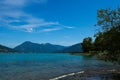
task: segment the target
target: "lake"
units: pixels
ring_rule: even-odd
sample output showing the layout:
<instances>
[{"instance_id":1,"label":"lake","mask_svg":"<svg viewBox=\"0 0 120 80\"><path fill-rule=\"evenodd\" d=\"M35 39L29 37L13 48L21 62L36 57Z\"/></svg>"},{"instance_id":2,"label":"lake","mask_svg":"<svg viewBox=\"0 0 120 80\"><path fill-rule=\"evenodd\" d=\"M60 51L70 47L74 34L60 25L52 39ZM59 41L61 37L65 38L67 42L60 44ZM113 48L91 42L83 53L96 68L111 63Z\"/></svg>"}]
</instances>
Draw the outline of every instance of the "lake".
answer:
<instances>
[{"instance_id":1,"label":"lake","mask_svg":"<svg viewBox=\"0 0 120 80\"><path fill-rule=\"evenodd\" d=\"M18 53L13 54L1 53L0 56L0 80L50 80L48 79L52 78L66 74L73 72L77 72L86 69L94 69L106 67L115 66L111 63L105 62L104 61L95 59L91 57L85 56L79 56L67 54L58 53L54 53L46 54L47 53L39 54L16 54Z\"/></svg>"}]
</instances>

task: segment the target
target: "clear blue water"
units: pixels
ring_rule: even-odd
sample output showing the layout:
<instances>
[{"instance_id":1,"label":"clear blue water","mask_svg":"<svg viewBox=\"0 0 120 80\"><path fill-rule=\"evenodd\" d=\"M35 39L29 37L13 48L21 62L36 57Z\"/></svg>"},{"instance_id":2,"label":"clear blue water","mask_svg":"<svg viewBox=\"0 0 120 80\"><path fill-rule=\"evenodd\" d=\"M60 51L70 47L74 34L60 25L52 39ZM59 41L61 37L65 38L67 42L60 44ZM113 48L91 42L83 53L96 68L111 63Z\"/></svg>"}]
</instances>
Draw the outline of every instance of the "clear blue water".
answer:
<instances>
[{"instance_id":1,"label":"clear blue water","mask_svg":"<svg viewBox=\"0 0 120 80\"><path fill-rule=\"evenodd\" d=\"M88 69L99 68L111 66L115 66L113 64L99 60L94 59L91 57L82 56L78 56L67 54L61 54L63 53L57 54L58 53L50 54L52 53L48 54L45 53L41 54L13 54L1 53L0 56L0 80L50 80L48 79L52 78L65 74L73 72L77 72L81 70Z\"/></svg>"}]
</instances>

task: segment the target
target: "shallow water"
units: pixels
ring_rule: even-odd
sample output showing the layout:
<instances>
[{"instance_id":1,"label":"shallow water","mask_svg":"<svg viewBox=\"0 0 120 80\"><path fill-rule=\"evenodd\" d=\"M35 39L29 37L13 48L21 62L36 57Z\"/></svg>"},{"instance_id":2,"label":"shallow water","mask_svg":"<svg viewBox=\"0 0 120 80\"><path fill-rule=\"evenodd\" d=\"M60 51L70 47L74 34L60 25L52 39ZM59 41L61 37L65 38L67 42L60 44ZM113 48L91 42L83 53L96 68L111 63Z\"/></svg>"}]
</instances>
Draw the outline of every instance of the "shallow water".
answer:
<instances>
[{"instance_id":1,"label":"shallow water","mask_svg":"<svg viewBox=\"0 0 120 80\"><path fill-rule=\"evenodd\" d=\"M57 54L58 53L50 54L52 53L48 54L45 53L41 54L9 54L1 53L0 56L0 80L47 80L51 78L52 78L65 74L73 72L76 72L85 69L94 69L106 67L115 66L111 63L105 62L100 60L96 60L91 57L79 56L72 55L68 54L61 54L63 53Z\"/></svg>"}]
</instances>

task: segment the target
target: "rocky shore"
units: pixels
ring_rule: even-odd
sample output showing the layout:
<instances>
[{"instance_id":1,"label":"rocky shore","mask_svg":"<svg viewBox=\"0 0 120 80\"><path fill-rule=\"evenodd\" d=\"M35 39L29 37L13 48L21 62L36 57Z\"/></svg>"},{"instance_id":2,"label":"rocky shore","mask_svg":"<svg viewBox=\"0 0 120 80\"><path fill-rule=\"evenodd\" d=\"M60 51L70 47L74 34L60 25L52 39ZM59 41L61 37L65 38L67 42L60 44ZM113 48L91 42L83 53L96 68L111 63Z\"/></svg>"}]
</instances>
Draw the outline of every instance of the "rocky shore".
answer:
<instances>
[{"instance_id":1,"label":"rocky shore","mask_svg":"<svg viewBox=\"0 0 120 80\"><path fill-rule=\"evenodd\" d=\"M120 68L119 67L117 68L113 69L115 68L106 69L108 68L104 69L94 69L90 70L90 69L78 72L74 73L69 73L71 74L63 75L49 80L120 80Z\"/></svg>"}]
</instances>

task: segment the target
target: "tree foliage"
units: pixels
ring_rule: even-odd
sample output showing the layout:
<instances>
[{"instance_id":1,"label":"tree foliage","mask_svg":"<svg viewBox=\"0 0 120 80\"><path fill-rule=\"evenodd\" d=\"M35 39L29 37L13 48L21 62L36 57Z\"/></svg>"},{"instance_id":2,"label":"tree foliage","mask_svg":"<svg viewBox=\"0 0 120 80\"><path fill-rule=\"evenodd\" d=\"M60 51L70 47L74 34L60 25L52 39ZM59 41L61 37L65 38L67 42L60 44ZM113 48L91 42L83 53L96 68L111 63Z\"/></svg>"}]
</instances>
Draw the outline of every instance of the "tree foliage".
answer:
<instances>
[{"instance_id":1,"label":"tree foliage","mask_svg":"<svg viewBox=\"0 0 120 80\"><path fill-rule=\"evenodd\" d=\"M103 39L104 44L103 46L105 51L106 50L108 52L107 57L108 60L117 61L117 60L120 56L120 26L116 27L114 27L109 30L110 31L104 32L104 41Z\"/></svg>"},{"instance_id":2,"label":"tree foliage","mask_svg":"<svg viewBox=\"0 0 120 80\"><path fill-rule=\"evenodd\" d=\"M118 10L104 9L98 10L97 15L98 15L97 18L98 16L98 21L97 25L102 27L102 31L97 34L94 44L95 48L95 50L105 52L107 53L104 55L106 60L117 61L120 59L120 8L116 9Z\"/></svg>"},{"instance_id":3,"label":"tree foliage","mask_svg":"<svg viewBox=\"0 0 120 80\"><path fill-rule=\"evenodd\" d=\"M92 39L93 38L89 37L84 39L82 45L84 53L85 52L87 52L91 51L92 47Z\"/></svg>"},{"instance_id":4,"label":"tree foliage","mask_svg":"<svg viewBox=\"0 0 120 80\"><path fill-rule=\"evenodd\" d=\"M120 8L119 8L116 10L111 10L110 8L108 9L102 9L97 11L97 16L98 20L97 24L98 26L102 26L102 29L105 31L109 30L113 27L116 27L120 25Z\"/></svg>"}]
</instances>

